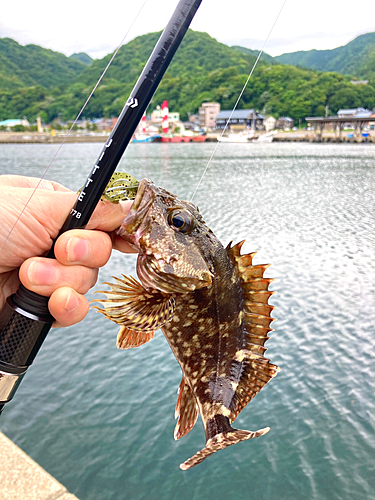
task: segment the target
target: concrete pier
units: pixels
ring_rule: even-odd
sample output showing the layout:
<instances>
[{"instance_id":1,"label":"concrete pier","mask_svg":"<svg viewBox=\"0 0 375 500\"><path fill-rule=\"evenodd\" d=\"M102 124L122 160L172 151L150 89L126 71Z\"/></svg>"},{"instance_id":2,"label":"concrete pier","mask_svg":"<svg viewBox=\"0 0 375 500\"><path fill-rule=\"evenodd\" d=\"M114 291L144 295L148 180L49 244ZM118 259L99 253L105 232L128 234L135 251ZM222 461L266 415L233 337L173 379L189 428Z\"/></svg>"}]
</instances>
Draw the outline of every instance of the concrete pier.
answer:
<instances>
[{"instance_id":1,"label":"concrete pier","mask_svg":"<svg viewBox=\"0 0 375 500\"><path fill-rule=\"evenodd\" d=\"M86 143L90 142L95 143L105 143L108 138L109 134L87 135L78 135L72 134L68 137L66 139L64 135L53 136L48 133L26 132L0 132L0 143L7 144L61 144L62 142L69 143Z\"/></svg>"},{"instance_id":2,"label":"concrete pier","mask_svg":"<svg viewBox=\"0 0 375 500\"><path fill-rule=\"evenodd\" d=\"M354 134L353 132L343 131L339 134L337 130L327 131L316 133L316 131L299 130L286 132L281 131L274 136L273 142L288 142L333 143L375 143L375 131L370 131L367 137L362 137L362 134ZM63 142L64 136L57 136L53 137L47 134L29 133L30 134L20 133L10 133L0 132L0 144L58 144ZM109 135L72 135L66 139L65 143L105 143ZM207 133L206 142L217 142L217 137L222 134L215 132ZM259 136L265 133L260 131ZM255 136L257 139L258 132Z\"/></svg>"},{"instance_id":3,"label":"concrete pier","mask_svg":"<svg viewBox=\"0 0 375 500\"><path fill-rule=\"evenodd\" d=\"M76 496L68 492L68 490L35 462L9 439L5 435L0 432L0 496L1 500L78 500Z\"/></svg>"},{"instance_id":4,"label":"concrete pier","mask_svg":"<svg viewBox=\"0 0 375 500\"><path fill-rule=\"evenodd\" d=\"M320 134L313 131L301 131L278 132L273 139L274 142L299 142L322 143L347 143L351 144L364 143L375 143L375 132L373 131L369 132L367 137L362 137L362 135L356 135L351 132L346 131L340 135L335 131L326 131Z\"/></svg>"}]
</instances>

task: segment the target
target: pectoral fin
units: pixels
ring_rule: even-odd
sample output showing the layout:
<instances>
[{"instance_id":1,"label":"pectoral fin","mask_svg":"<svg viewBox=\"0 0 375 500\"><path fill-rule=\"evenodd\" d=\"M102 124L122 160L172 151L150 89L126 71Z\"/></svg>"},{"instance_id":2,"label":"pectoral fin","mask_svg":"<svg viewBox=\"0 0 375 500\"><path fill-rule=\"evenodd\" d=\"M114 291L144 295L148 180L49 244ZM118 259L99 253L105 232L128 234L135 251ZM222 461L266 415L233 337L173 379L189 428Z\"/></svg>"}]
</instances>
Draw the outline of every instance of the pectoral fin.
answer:
<instances>
[{"instance_id":1,"label":"pectoral fin","mask_svg":"<svg viewBox=\"0 0 375 500\"><path fill-rule=\"evenodd\" d=\"M174 435L175 440L177 440L189 433L195 424L198 416L198 406L195 398L189 386L185 381L185 378L183 377L180 384L178 394L178 398L175 413L175 418L179 418L175 428Z\"/></svg>"},{"instance_id":2,"label":"pectoral fin","mask_svg":"<svg viewBox=\"0 0 375 500\"><path fill-rule=\"evenodd\" d=\"M104 283L110 285L111 291L101 291L95 293L104 293L108 299L101 300L97 299L91 302L97 302L104 306L104 309L94 306L99 311L112 321L131 330L135 330L139 333L153 332L170 320L173 315L175 304L174 298L170 295L151 288L146 288L133 277L127 277L123 276L123 278L115 278L116 283Z\"/></svg>"}]
</instances>

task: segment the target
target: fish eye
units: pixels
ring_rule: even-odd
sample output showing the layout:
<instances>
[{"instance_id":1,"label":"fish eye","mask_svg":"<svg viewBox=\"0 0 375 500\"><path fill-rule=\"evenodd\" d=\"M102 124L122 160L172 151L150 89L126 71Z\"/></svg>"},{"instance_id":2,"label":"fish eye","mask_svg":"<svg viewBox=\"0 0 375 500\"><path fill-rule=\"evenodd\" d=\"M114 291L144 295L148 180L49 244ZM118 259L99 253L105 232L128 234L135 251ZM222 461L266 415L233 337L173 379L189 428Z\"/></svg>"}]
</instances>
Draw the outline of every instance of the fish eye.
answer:
<instances>
[{"instance_id":1,"label":"fish eye","mask_svg":"<svg viewBox=\"0 0 375 500\"><path fill-rule=\"evenodd\" d=\"M168 216L168 224L175 230L183 233L187 233L191 231L194 226L192 218L190 214L186 211L174 210Z\"/></svg>"}]
</instances>

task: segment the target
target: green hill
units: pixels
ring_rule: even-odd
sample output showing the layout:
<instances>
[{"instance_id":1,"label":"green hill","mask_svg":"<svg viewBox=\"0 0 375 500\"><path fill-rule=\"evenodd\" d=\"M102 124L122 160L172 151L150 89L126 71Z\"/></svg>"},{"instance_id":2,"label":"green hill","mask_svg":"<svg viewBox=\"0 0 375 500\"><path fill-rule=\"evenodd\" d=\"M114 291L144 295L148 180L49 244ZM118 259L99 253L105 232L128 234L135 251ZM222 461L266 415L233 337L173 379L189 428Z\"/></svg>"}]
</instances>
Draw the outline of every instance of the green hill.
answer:
<instances>
[{"instance_id":1,"label":"green hill","mask_svg":"<svg viewBox=\"0 0 375 500\"><path fill-rule=\"evenodd\" d=\"M73 80L85 69L86 65L76 59L68 58L64 54L40 47L36 45L29 45L23 46L19 44L14 40L9 38L0 38L0 89L13 89L23 87L29 87L35 85L39 85L45 88L51 88L58 85L68 84Z\"/></svg>"},{"instance_id":2,"label":"green hill","mask_svg":"<svg viewBox=\"0 0 375 500\"><path fill-rule=\"evenodd\" d=\"M251 55L257 58L259 54L259 50L255 50L240 46L236 45L230 47L235 50L236 50L245 54ZM260 59L263 61L266 61L277 65L278 61L267 53L263 52Z\"/></svg>"},{"instance_id":3,"label":"green hill","mask_svg":"<svg viewBox=\"0 0 375 500\"><path fill-rule=\"evenodd\" d=\"M240 53L224 44L218 42L206 33L188 30L174 58L168 71L169 75L175 77L180 77L185 74L192 78L197 74L201 76L215 70L233 67L237 67L239 73L247 73L257 58L251 53ZM106 75L105 79L127 84L134 84L161 34L160 32L139 36L122 47L113 62ZM96 61L80 75L80 82L90 85L94 85L107 65L113 54L109 54L102 59Z\"/></svg>"},{"instance_id":4,"label":"green hill","mask_svg":"<svg viewBox=\"0 0 375 500\"><path fill-rule=\"evenodd\" d=\"M84 64L88 66L92 64L93 60L88 54L84 53L80 52L82 53L75 53L68 57L77 60Z\"/></svg>"},{"instance_id":5,"label":"green hill","mask_svg":"<svg viewBox=\"0 0 375 500\"><path fill-rule=\"evenodd\" d=\"M181 115L186 118L192 107L195 113L203 100L210 98L207 92L208 87L216 86L222 71L227 70L230 77L248 74L256 59L252 54L240 53L224 44L218 42L206 33L188 30L154 98L154 102L161 102L165 99L169 100L170 108L180 111ZM94 98L89 104L87 110L87 116L117 116L120 112L162 32L141 35L122 47L114 60ZM72 104L77 99L74 105L76 110L83 97L96 83L113 54L109 54L102 59L94 61L79 77L79 81L68 89ZM207 86L207 76L212 73L212 83Z\"/></svg>"},{"instance_id":6,"label":"green hill","mask_svg":"<svg viewBox=\"0 0 375 500\"><path fill-rule=\"evenodd\" d=\"M358 78L375 80L375 32L371 32L357 37L346 45L330 50L318 50L302 51L283 54L274 58L279 62L283 64L289 64L322 71L332 71L344 74L352 75Z\"/></svg>"},{"instance_id":7,"label":"green hill","mask_svg":"<svg viewBox=\"0 0 375 500\"><path fill-rule=\"evenodd\" d=\"M110 59L109 55L88 65L54 52L34 46L23 47L8 39L0 39L2 43L13 44L19 53L17 58L4 57L0 49L0 120L25 116L33 122L39 114L46 123L60 116L63 121L74 120ZM246 81L257 55L257 51L237 47L233 48L218 42L207 34L189 30L151 102L151 109L165 99L169 100L169 109L180 113L181 119L187 119L189 113L196 113L203 102L219 102L222 109L232 109ZM364 107L371 109L375 106L375 87L371 82L367 85L352 85L348 76L333 72L325 72L277 63L270 56L264 60L260 60L240 101L239 108L254 108L267 115L290 116L297 121L306 117L324 115L327 104L332 114L341 108ZM118 116L157 41L160 33L152 33L136 38L121 48L84 112L85 118L111 117ZM69 81L64 83L61 76L58 83L46 85L47 73L34 56L34 52L46 58L48 53L51 57L48 74L55 75L62 71L62 64L75 64L76 74L72 69ZM35 74L43 69L45 74L36 79ZM19 61L23 56L24 61L22 67Z\"/></svg>"}]
</instances>

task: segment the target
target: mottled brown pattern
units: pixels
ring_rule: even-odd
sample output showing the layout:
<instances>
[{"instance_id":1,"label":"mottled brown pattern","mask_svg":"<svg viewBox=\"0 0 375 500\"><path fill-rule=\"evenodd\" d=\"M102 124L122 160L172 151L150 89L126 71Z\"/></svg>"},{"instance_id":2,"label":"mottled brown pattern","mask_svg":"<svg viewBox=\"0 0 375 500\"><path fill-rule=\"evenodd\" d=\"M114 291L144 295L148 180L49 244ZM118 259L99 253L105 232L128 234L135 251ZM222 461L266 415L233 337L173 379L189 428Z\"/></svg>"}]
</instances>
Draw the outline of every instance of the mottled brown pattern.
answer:
<instances>
[{"instance_id":1,"label":"mottled brown pattern","mask_svg":"<svg viewBox=\"0 0 375 500\"><path fill-rule=\"evenodd\" d=\"M139 338L139 346L147 341L145 334L151 326L161 328L182 370L182 378L176 410L177 423L175 433L176 440L187 434L195 424L199 409L205 429L207 441L205 448L181 465L182 469L190 468L218 450L235 443L265 434L268 428L253 432L234 429L231 424L254 396L279 370L263 356L270 329L272 306L268 305L270 279L264 278L263 274L268 266L253 266L252 261L254 254L240 255L242 243L225 248L206 225L193 203L184 202L146 179L140 182L138 193L129 214L123 222L119 234L139 251L137 272L142 284L131 278L117 279L117 284L111 284L111 292L106 292L108 300L98 301L107 307L101 311L110 319L127 327L122 330L122 347L135 347Z\"/></svg>"}]
</instances>

